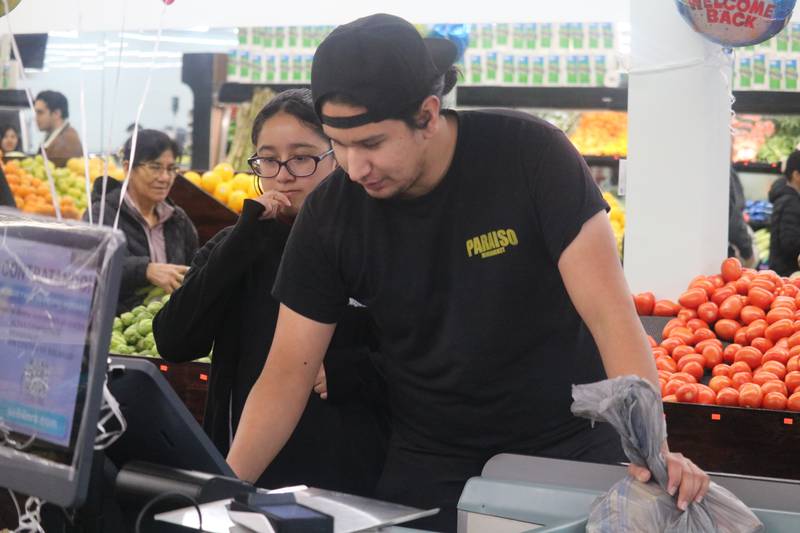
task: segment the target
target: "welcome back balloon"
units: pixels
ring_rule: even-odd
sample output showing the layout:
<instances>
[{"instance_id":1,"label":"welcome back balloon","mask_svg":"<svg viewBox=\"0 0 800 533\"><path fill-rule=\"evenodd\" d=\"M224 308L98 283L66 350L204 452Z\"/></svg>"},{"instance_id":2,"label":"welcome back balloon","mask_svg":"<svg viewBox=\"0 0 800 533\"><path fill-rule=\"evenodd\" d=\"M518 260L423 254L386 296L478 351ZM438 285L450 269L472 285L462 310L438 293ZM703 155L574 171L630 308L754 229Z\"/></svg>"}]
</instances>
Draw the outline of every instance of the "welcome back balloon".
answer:
<instances>
[{"instance_id":1,"label":"welcome back balloon","mask_svg":"<svg viewBox=\"0 0 800 533\"><path fill-rule=\"evenodd\" d=\"M754 45L766 41L781 31L790 19L797 0L675 0L680 13L693 29L710 40L725 47L738 47Z\"/></svg>"}]
</instances>

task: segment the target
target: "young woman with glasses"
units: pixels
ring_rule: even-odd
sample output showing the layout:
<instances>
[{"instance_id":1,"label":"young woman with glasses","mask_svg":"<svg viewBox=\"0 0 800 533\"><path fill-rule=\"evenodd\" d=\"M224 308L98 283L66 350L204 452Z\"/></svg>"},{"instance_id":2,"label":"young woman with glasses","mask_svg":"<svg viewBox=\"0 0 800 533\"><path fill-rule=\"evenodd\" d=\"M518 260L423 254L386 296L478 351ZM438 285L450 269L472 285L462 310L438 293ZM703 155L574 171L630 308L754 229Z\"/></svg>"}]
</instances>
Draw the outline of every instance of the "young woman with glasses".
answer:
<instances>
[{"instance_id":1,"label":"young woman with glasses","mask_svg":"<svg viewBox=\"0 0 800 533\"><path fill-rule=\"evenodd\" d=\"M198 252L182 285L154 319L154 333L159 353L166 359L179 362L206 356L213 347L209 395L203 425L221 452L227 454L248 395L264 366L276 324L279 302L270 295L291 226L307 195L336 167L329 142L312 107L310 91L297 89L280 93L259 112L251 132L256 154L249 160L262 193L256 200L246 200L238 224L220 232ZM365 310L352 302L336 333L324 363L299 424L285 448L256 484L269 488L300 484L370 496L383 467L387 425L383 407L383 384L373 365L372 336Z\"/></svg>"},{"instance_id":2,"label":"young woman with glasses","mask_svg":"<svg viewBox=\"0 0 800 533\"><path fill-rule=\"evenodd\" d=\"M178 146L165 134L156 130L139 130L134 157L131 157L132 138L124 145L122 157L126 175L133 160L129 184L122 204L118 227L126 235L127 249L121 282L118 312L123 312L141 304L152 286L160 287L170 294L179 287L190 262L198 248L198 236L195 227L185 212L168 198L177 173L176 160L180 156ZM107 179L103 224L113 225L120 202L122 183L112 179ZM92 210L95 221L99 219L103 179L96 179L92 193ZM88 221L88 212L83 218Z\"/></svg>"}]
</instances>

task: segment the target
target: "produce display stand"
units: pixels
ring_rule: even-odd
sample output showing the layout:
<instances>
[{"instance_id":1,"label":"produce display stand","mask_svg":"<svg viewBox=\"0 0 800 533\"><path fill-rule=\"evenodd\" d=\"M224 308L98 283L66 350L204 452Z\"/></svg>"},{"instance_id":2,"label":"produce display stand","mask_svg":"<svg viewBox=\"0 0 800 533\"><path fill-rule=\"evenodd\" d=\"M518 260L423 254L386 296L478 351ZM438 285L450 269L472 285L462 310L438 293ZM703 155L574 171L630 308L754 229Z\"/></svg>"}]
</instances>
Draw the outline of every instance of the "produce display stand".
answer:
<instances>
[{"instance_id":1,"label":"produce display stand","mask_svg":"<svg viewBox=\"0 0 800 533\"><path fill-rule=\"evenodd\" d=\"M796 480L800 480L800 462L797 458L800 447L800 413L735 407L665 402L664 406L670 450L689 456L699 467L709 471L754 476ZM658 342L662 341L661 332L670 318L656 317L641 317L645 330Z\"/></svg>"},{"instance_id":2,"label":"produce display stand","mask_svg":"<svg viewBox=\"0 0 800 533\"><path fill-rule=\"evenodd\" d=\"M800 480L800 462L797 457L800 450L800 413L720 406L713 406L664 402L664 408L671 450L683 453L702 468L711 471L753 476Z\"/></svg>"},{"instance_id":3,"label":"produce display stand","mask_svg":"<svg viewBox=\"0 0 800 533\"><path fill-rule=\"evenodd\" d=\"M169 194L170 199L183 208L197 229L198 233L200 246L204 244L222 229L235 224L238 218L236 213L182 176L178 175Z\"/></svg>"},{"instance_id":4,"label":"produce display stand","mask_svg":"<svg viewBox=\"0 0 800 533\"><path fill-rule=\"evenodd\" d=\"M781 165L778 163L750 162L739 162L734 164L734 170L741 172L748 172L770 174L782 174Z\"/></svg>"},{"instance_id":5,"label":"produce display stand","mask_svg":"<svg viewBox=\"0 0 800 533\"><path fill-rule=\"evenodd\" d=\"M178 395L198 422L202 425L208 389L208 381L210 377L210 364L198 362L172 363L159 358L152 358L136 357L114 354L108 356L140 360L146 360L157 366Z\"/></svg>"}]
</instances>

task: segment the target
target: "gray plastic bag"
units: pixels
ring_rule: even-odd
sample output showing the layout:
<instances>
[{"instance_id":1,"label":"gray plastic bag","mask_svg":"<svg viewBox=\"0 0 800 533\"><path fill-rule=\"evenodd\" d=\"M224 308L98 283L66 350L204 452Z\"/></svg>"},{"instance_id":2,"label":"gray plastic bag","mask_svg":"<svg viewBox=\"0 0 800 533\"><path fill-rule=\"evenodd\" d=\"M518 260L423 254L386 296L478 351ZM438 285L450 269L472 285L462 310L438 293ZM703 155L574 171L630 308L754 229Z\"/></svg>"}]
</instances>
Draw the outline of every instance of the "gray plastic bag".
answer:
<instances>
[{"instance_id":1,"label":"gray plastic bag","mask_svg":"<svg viewBox=\"0 0 800 533\"><path fill-rule=\"evenodd\" d=\"M666 490L668 479L666 463L661 454L661 447L666 438L666 428L660 394L646 381L636 376L625 376L590 384L573 386L572 393L574 401L571 409L575 415L610 423L619 433L624 451L632 463L645 466L652 472L650 483L642 483L629 476L616 483L609 492L594 502L586 528L589 533L651 532L680 533L746 533L763 531L764 527L758 518L734 495L724 488L712 482L709 491L701 503L690 503L686 513L677 508L675 497L669 495Z\"/></svg>"}]
</instances>

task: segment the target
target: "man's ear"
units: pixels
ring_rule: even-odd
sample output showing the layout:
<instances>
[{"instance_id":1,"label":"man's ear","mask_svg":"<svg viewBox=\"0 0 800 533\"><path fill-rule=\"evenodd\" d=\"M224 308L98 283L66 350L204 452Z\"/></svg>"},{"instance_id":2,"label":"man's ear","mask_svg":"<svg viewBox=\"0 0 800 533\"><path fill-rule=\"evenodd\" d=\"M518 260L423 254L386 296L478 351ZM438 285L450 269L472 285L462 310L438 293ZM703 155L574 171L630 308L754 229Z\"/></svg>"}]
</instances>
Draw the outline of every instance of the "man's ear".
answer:
<instances>
[{"instance_id":1,"label":"man's ear","mask_svg":"<svg viewBox=\"0 0 800 533\"><path fill-rule=\"evenodd\" d=\"M440 116L441 102L437 96L431 95L426 98L421 105L419 110L415 118L417 128L420 130L424 130L428 133L433 133L433 132Z\"/></svg>"}]
</instances>

